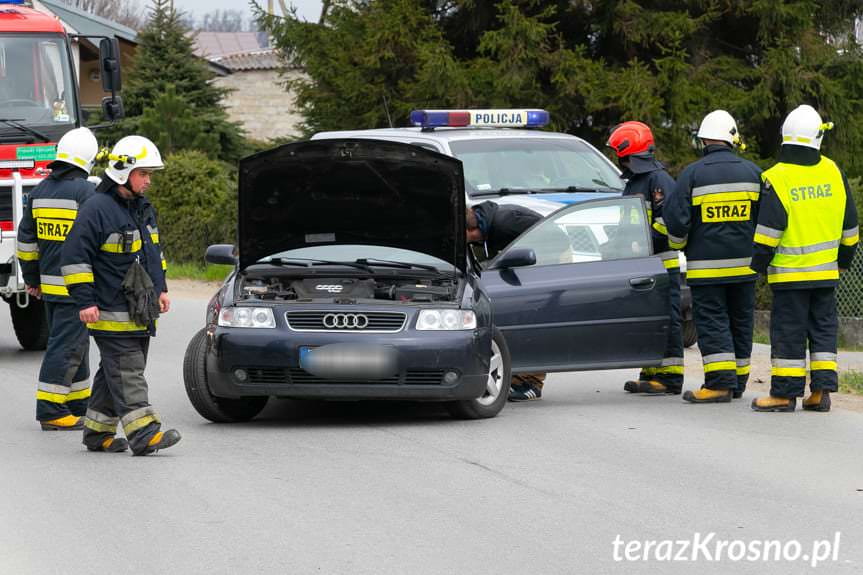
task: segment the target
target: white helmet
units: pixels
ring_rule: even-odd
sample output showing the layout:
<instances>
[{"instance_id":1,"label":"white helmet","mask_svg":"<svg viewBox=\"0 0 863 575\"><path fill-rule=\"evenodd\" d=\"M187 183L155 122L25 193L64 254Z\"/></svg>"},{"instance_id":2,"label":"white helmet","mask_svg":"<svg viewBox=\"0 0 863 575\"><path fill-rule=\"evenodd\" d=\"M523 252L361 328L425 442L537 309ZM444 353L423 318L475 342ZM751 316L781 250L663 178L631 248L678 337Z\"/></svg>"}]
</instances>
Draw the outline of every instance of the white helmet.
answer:
<instances>
[{"instance_id":1,"label":"white helmet","mask_svg":"<svg viewBox=\"0 0 863 575\"><path fill-rule=\"evenodd\" d=\"M789 113L782 126L782 143L804 146L820 150L821 144L824 132L833 128L833 122L824 123L816 110L808 105L800 105Z\"/></svg>"},{"instance_id":2,"label":"white helmet","mask_svg":"<svg viewBox=\"0 0 863 575\"><path fill-rule=\"evenodd\" d=\"M112 180L121 185L126 183L131 172L135 169L141 168L155 170L164 168L160 152L153 142L142 136L133 135L125 137L118 141L108 156L109 161L105 173Z\"/></svg>"},{"instance_id":3,"label":"white helmet","mask_svg":"<svg viewBox=\"0 0 863 575\"><path fill-rule=\"evenodd\" d=\"M89 175L99 150L97 139L89 129L84 127L72 129L61 137L57 145L56 162L63 162L84 170Z\"/></svg>"},{"instance_id":4,"label":"white helmet","mask_svg":"<svg viewBox=\"0 0 863 575\"><path fill-rule=\"evenodd\" d=\"M726 142L732 145L743 147L741 142L736 123L731 114L724 110L719 109L711 112L704 117L701 123L697 136L698 138L722 141Z\"/></svg>"}]
</instances>

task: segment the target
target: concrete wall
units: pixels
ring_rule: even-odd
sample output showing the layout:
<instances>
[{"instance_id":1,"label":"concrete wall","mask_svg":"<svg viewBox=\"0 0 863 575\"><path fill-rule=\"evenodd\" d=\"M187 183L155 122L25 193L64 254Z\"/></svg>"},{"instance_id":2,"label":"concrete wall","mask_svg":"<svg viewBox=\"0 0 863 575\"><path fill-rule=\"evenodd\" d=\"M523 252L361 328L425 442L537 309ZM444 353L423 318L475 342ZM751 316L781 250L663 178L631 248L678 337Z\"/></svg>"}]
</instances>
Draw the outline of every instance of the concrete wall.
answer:
<instances>
[{"instance_id":1,"label":"concrete wall","mask_svg":"<svg viewBox=\"0 0 863 575\"><path fill-rule=\"evenodd\" d=\"M252 70L248 71L237 71L227 76L217 77L214 81L218 86L234 90L225 99L224 103L231 119L241 123L250 138L260 140L297 137L301 134L299 128L302 118L296 109L293 95L285 90L283 83L288 77L299 77L299 72L283 77L275 70Z\"/></svg>"}]
</instances>

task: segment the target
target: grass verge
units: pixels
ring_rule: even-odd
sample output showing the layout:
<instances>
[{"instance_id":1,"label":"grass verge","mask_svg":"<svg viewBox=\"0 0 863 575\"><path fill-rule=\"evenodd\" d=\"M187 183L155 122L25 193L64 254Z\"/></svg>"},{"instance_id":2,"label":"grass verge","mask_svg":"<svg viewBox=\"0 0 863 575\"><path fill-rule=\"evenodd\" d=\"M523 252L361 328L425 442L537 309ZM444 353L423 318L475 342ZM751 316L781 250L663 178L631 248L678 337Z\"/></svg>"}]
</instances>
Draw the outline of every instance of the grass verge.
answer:
<instances>
[{"instance_id":1,"label":"grass verge","mask_svg":"<svg viewBox=\"0 0 863 575\"><path fill-rule=\"evenodd\" d=\"M839 374L839 391L849 393L853 393L863 395L863 373L855 370L847 370L849 371L844 371Z\"/></svg>"},{"instance_id":2,"label":"grass verge","mask_svg":"<svg viewBox=\"0 0 863 575\"><path fill-rule=\"evenodd\" d=\"M167 276L168 280L175 279L186 279L211 282L221 282L228 276L233 269L233 266L225 265L202 264L192 263L168 263Z\"/></svg>"}]
</instances>

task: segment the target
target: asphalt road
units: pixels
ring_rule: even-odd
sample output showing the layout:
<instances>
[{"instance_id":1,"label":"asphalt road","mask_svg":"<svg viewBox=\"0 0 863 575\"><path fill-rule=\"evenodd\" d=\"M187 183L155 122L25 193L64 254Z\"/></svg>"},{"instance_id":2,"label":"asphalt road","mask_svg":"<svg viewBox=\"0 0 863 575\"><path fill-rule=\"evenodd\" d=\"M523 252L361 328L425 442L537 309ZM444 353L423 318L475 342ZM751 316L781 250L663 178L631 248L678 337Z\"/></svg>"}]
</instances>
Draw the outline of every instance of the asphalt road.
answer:
<instances>
[{"instance_id":1,"label":"asphalt road","mask_svg":"<svg viewBox=\"0 0 863 575\"><path fill-rule=\"evenodd\" d=\"M182 356L190 336L203 322L204 300L176 300L175 310L160 321L160 336L153 342L148 370L152 400L166 423L184 433L180 445L150 458L85 452L77 432L40 432L34 418L34 390L41 354L18 351L5 305L0 305L0 487L0 574L156 573L160 574L331 573L346 574L807 573L812 561L732 561L729 547L721 561L708 561L701 546L695 557L677 541L738 540L751 551L754 542L777 539L793 558L796 539L803 557L816 540L840 540L838 551L814 570L825 573L863 573L863 412L837 409L831 413L755 414L747 408L751 395L731 405L689 406L676 397L631 397L622 392L622 382L633 370L550 376L543 401L509 405L496 420L456 422L435 406L273 401L256 422L218 426L202 420L187 401L181 380ZM626 544L632 557L641 557L635 541L675 542L651 549L648 560L626 561ZM670 555L691 560L669 562Z\"/></svg>"}]
</instances>

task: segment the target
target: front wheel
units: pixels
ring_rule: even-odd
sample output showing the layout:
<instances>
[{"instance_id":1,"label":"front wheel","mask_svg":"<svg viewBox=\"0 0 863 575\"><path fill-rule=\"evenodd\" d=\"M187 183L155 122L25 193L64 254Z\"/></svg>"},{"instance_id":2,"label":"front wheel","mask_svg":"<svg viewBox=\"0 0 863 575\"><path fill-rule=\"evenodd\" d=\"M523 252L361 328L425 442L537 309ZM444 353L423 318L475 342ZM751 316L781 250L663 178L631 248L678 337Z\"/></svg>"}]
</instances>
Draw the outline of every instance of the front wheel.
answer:
<instances>
[{"instance_id":1,"label":"front wheel","mask_svg":"<svg viewBox=\"0 0 863 575\"><path fill-rule=\"evenodd\" d=\"M207 385L206 368L206 330L202 329L195 334L189 344L184 358L183 373L186 392L193 406L200 415L213 422L218 423L240 422L251 420L264 408L268 401L269 397L248 397L233 399L216 397L211 394Z\"/></svg>"},{"instance_id":2,"label":"front wheel","mask_svg":"<svg viewBox=\"0 0 863 575\"><path fill-rule=\"evenodd\" d=\"M510 354L504 337L498 328L494 328L493 332L492 349L485 389L482 395L478 398L451 402L447 404L447 409L453 417L460 419L479 419L495 417L503 408L507 401L511 383L511 363Z\"/></svg>"},{"instance_id":3,"label":"front wheel","mask_svg":"<svg viewBox=\"0 0 863 575\"><path fill-rule=\"evenodd\" d=\"M10 312L15 334L20 345L25 350L42 350L46 349L49 333L46 309L44 303L39 299L30 296L27 307L19 307L17 303L17 297L7 300L10 306Z\"/></svg>"}]
</instances>

